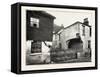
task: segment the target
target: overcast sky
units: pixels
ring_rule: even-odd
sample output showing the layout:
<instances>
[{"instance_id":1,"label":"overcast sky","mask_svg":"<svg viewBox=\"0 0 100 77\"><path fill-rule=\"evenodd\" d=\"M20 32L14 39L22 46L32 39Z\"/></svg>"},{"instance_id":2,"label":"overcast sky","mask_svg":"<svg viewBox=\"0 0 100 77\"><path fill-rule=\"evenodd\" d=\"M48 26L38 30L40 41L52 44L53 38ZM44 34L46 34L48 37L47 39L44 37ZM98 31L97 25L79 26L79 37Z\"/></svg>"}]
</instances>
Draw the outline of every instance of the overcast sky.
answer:
<instances>
[{"instance_id":1,"label":"overcast sky","mask_svg":"<svg viewBox=\"0 0 100 77\"><path fill-rule=\"evenodd\" d=\"M89 22L89 25L93 25L94 24L93 20L94 22L94 18L93 13L85 11L86 10L82 11L78 10L74 11L67 11L69 10L65 11L59 11L55 10L57 11L53 10L47 10L46 12L51 14L52 15L56 17L55 21L54 19L54 24L56 24L60 26L61 26L62 23L64 27L68 26L76 22L77 21L83 22L84 17L85 18L88 18Z\"/></svg>"},{"instance_id":2,"label":"overcast sky","mask_svg":"<svg viewBox=\"0 0 100 77\"><path fill-rule=\"evenodd\" d=\"M89 22L89 25L94 26L95 26L95 16L94 18L95 11L91 10L87 10L77 9L70 9L64 8L66 9L60 8L55 8L41 7L26 7L29 11L29 9L31 10L35 10L39 11L37 10L41 11L45 11L50 14L56 17L55 21L54 19L54 24L56 24L60 26L62 23L64 26L64 27L68 26L76 22L77 21L83 22L84 17L85 18L88 18Z\"/></svg>"}]
</instances>

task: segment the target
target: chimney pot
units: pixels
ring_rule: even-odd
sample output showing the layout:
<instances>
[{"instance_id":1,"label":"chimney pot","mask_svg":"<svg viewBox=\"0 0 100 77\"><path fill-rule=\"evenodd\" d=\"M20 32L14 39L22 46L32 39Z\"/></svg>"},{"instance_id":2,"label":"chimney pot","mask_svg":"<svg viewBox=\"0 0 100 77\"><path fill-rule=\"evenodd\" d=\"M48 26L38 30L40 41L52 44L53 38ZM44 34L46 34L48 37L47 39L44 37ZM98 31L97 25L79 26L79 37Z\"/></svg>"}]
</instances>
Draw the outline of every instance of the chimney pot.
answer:
<instances>
[{"instance_id":1,"label":"chimney pot","mask_svg":"<svg viewBox=\"0 0 100 77\"><path fill-rule=\"evenodd\" d=\"M83 23L86 25L90 25L89 24L88 18L85 18Z\"/></svg>"}]
</instances>

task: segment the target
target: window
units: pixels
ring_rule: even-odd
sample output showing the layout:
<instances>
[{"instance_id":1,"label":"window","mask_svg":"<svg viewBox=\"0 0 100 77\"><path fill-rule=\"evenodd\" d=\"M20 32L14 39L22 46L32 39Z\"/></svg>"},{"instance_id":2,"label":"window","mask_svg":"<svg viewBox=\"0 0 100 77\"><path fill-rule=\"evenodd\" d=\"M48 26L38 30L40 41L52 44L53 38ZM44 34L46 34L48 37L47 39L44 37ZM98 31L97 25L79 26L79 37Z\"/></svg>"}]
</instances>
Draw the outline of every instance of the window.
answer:
<instances>
[{"instance_id":1,"label":"window","mask_svg":"<svg viewBox=\"0 0 100 77\"><path fill-rule=\"evenodd\" d=\"M76 37L79 38L80 38L80 33L76 33Z\"/></svg>"},{"instance_id":2,"label":"window","mask_svg":"<svg viewBox=\"0 0 100 77\"><path fill-rule=\"evenodd\" d=\"M33 41L31 44L31 53L40 53L41 52L41 48L42 42L40 41Z\"/></svg>"},{"instance_id":3,"label":"window","mask_svg":"<svg viewBox=\"0 0 100 77\"><path fill-rule=\"evenodd\" d=\"M59 48L61 49L62 48L62 44L60 42L59 44Z\"/></svg>"},{"instance_id":4,"label":"window","mask_svg":"<svg viewBox=\"0 0 100 77\"><path fill-rule=\"evenodd\" d=\"M32 27L39 28L39 19L37 18L30 17L30 26Z\"/></svg>"},{"instance_id":5,"label":"window","mask_svg":"<svg viewBox=\"0 0 100 77\"><path fill-rule=\"evenodd\" d=\"M88 48L91 48L91 42L92 41L88 40Z\"/></svg>"},{"instance_id":6,"label":"window","mask_svg":"<svg viewBox=\"0 0 100 77\"><path fill-rule=\"evenodd\" d=\"M85 26L83 24L83 36L85 36Z\"/></svg>"}]
</instances>

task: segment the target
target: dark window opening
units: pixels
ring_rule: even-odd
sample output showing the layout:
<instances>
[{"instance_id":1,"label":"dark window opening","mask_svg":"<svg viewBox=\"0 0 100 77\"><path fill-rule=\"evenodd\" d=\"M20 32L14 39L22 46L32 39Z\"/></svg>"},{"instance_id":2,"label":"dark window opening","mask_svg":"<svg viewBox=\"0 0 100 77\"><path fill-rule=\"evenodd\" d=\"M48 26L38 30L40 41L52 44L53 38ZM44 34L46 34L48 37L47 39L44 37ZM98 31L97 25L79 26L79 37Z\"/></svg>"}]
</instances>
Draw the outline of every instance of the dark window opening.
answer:
<instances>
[{"instance_id":1,"label":"dark window opening","mask_svg":"<svg viewBox=\"0 0 100 77\"><path fill-rule=\"evenodd\" d=\"M76 33L76 37L79 38L80 38L80 34L78 33Z\"/></svg>"},{"instance_id":2,"label":"dark window opening","mask_svg":"<svg viewBox=\"0 0 100 77\"><path fill-rule=\"evenodd\" d=\"M62 46L61 43L59 43L59 47L61 50Z\"/></svg>"},{"instance_id":3,"label":"dark window opening","mask_svg":"<svg viewBox=\"0 0 100 77\"><path fill-rule=\"evenodd\" d=\"M83 36L85 36L85 26L83 26Z\"/></svg>"},{"instance_id":4,"label":"dark window opening","mask_svg":"<svg viewBox=\"0 0 100 77\"><path fill-rule=\"evenodd\" d=\"M88 48L91 48L91 42L92 41L88 40Z\"/></svg>"}]
</instances>

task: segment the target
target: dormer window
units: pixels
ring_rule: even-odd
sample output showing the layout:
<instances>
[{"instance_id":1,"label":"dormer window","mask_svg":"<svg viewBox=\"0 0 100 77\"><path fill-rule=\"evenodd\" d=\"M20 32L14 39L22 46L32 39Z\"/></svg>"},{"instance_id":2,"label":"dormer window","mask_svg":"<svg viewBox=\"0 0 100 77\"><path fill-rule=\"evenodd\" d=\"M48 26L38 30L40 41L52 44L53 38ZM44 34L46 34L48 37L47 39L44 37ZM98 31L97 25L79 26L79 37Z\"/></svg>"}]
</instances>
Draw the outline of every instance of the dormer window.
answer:
<instances>
[{"instance_id":1,"label":"dormer window","mask_svg":"<svg viewBox=\"0 0 100 77\"><path fill-rule=\"evenodd\" d=\"M39 19L37 18L30 17L30 26L35 28L39 28Z\"/></svg>"}]
</instances>

